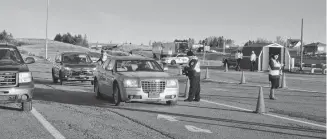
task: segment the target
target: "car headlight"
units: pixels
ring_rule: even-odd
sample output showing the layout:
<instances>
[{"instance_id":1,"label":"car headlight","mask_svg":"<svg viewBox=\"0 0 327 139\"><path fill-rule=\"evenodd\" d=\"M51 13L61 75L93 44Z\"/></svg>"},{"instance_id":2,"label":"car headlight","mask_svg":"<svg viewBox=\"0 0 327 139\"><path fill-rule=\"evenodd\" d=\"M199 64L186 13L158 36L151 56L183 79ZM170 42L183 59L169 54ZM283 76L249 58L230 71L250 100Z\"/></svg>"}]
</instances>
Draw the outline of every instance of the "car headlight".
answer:
<instances>
[{"instance_id":1,"label":"car headlight","mask_svg":"<svg viewBox=\"0 0 327 139\"><path fill-rule=\"evenodd\" d=\"M69 71L70 70L72 69L68 67L64 67L64 69Z\"/></svg>"},{"instance_id":2,"label":"car headlight","mask_svg":"<svg viewBox=\"0 0 327 139\"><path fill-rule=\"evenodd\" d=\"M19 83L27 83L32 81L32 73L30 72L20 72L19 75Z\"/></svg>"},{"instance_id":3,"label":"car headlight","mask_svg":"<svg viewBox=\"0 0 327 139\"><path fill-rule=\"evenodd\" d=\"M176 80L167 80L166 87L169 88L176 88L178 85L178 81Z\"/></svg>"},{"instance_id":4,"label":"car headlight","mask_svg":"<svg viewBox=\"0 0 327 139\"><path fill-rule=\"evenodd\" d=\"M124 82L124 87L132 88L133 87L138 87L138 80L134 79L125 79Z\"/></svg>"}]
</instances>

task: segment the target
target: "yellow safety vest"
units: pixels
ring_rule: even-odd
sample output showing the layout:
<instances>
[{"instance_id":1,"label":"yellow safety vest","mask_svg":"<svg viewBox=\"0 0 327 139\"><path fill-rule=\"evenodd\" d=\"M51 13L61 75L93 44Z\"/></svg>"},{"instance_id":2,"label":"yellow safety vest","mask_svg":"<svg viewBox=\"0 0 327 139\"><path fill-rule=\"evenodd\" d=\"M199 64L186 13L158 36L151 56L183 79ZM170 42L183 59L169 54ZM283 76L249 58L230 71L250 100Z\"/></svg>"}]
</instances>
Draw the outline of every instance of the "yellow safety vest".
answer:
<instances>
[{"instance_id":1,"label":"yellow safety vest","mask_svg":"<svg viewBox=\"0 0 327 139\"><path fill-rule=\"evenodd\" d=\"M280 70L279 69L277 70L273 70L272 66L271 68L269 64L270 69L269 74L272 75L279 75L280 74ZM275 60L273 59L272 59L274 66L275 67L279 67L280 69L281 65L281 64Z\"/></svg>"}]
</instances>

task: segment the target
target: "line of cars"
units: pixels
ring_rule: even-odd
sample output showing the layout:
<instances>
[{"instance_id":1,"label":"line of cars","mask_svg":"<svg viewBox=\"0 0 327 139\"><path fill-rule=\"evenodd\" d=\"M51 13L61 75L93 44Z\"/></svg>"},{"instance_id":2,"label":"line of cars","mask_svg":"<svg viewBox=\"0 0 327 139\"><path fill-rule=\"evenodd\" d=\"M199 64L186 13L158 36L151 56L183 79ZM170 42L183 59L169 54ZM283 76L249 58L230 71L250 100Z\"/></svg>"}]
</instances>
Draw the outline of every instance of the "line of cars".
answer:
<instances>
[{"instance_id":1,"label":"line of cars","mask_svg":"<svg viewBox=\"0 0 327 139\"><path fill-rule=\"evenodd\" d=\"M121 102L133 102L131 101L140 102L157 102L164 101L169 105L174 105L177 103L179 91L179 84L178 79L165 72L158 62L153 59L140 56L128 55L113 55L109 55L106 61L101 62L92 61L90 57L87 53L79 52L64 52L56 56L54 65L53 63L52 74L53 82L57 84L58 80L62 86L64 81L90 81L93 86L96 98L103 98L104 96L108 96L112 98L114 104L117 106L121 104Z\"/></svg>"}]
</instances>

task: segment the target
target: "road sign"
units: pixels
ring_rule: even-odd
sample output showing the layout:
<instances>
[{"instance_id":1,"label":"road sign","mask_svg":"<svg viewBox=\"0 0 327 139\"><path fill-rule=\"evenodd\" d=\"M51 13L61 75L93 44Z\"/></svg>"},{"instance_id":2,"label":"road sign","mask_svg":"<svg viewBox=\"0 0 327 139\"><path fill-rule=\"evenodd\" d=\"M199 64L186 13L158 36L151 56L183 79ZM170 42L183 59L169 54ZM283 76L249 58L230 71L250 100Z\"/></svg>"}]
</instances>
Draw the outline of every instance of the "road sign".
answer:
<instances>
[{"instance_id":1,"label":"road sign","mask_svg":"<svg viewBox=\"0 0 327 139\"><path fill-rule=\"evenodd\" d=\"M172 55L172 50L169 50L168 53L170 55Z\"/></svg>"}]
</instances>

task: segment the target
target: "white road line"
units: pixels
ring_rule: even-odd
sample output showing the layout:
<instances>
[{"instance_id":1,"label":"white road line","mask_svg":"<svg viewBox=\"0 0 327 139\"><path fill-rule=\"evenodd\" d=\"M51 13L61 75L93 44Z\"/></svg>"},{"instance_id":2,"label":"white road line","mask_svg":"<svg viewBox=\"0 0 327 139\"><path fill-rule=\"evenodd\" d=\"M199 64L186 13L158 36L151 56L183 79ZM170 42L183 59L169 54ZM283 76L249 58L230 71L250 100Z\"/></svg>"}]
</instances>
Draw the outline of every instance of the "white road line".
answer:
<instances>
[{"instance_id":1,"label":"white road line","mask_svg":"<svg viewBox=\"0 0 327 139\"><path fill-rule=\"evenodd\" d=\"M201 99L202 102L206 102L209 103L223 106L237 109L246 111L253 112L252 110L247 109L233 106L220 103L210 101Z\"/></svg>"},{"instance_id":2,"label":"white road line","mask_svg":"<svg viewBox=\"0 0 327 139\"><path fill-rule=\"evenodd\" d=\"M264 115L271 116L277 118L288 120L301 123L307 124L315 126L325 128L326 130L326 126L312 123L303 121L290 118L279 116L271 114L268 114L266 113L262 115ZM247 109L233 106L225 104L214 102L206 100L201 99L201 102L205 102L209 103L223 106L237 109L247 111L254 112L251 110Z\"/></svg>"},{"instance_id":3,"label":"white road line","mask_svg":"<svg viewBox=\"0 0 327 139\"><path fill-rule=\"evenodd\" d=\"M48 131L55 139L66 139L63 135L48 122L39 112L38 113L34 107L33 107L31 111L31 112L37 119Z\"/></svg>"},{"instance_id":4,"label":"white road line","mask_svg":"<svg viewBox=\"0 0 327 139\"><path fill-rule=\"evenodd\" d=\"M298 122L311 125L320 127L325 128L326 128L326 126L312 123L299 120L289 118L276 115L272 114L266 114L268 113L264 114L265 115L271 116L277 118L279 118L292 121Z\"/></svg>"}]
</instances>

